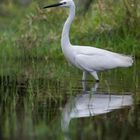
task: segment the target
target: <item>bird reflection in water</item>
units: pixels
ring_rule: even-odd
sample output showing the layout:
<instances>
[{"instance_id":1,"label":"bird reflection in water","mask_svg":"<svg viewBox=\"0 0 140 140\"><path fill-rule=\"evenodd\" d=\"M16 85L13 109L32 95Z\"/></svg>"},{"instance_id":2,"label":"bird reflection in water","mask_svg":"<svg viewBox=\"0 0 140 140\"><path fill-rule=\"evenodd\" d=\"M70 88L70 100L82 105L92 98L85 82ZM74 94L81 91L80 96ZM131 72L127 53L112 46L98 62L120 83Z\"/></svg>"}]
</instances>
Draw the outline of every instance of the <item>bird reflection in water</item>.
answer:
<instances>
[{"instance_id":1,"label":"bird reflection in water","mask_svg":"<svg viewBox=\"0 0 140 140\"><path fill-rule=\"evenodd\" d=\"M127 106L131 106L133 103L132 96L130 95L114 95L103 93L98 93L97 91L98 85L99 87L98 83L95 84L93 89L92 92L84 90L86 89L86 83L84 82L82 83L83 87L83 92L75 97L71 97L66 104L62 112L61 124L62 130L63 131L65 135L65 139L68 140L69 138L67 134L68 134L69 130L69 126L70 122L72 119L76 119L84 117L89 117L103 114L108 113L116 109L118 109L123 108Z\"/></svg>"}]
</instances>

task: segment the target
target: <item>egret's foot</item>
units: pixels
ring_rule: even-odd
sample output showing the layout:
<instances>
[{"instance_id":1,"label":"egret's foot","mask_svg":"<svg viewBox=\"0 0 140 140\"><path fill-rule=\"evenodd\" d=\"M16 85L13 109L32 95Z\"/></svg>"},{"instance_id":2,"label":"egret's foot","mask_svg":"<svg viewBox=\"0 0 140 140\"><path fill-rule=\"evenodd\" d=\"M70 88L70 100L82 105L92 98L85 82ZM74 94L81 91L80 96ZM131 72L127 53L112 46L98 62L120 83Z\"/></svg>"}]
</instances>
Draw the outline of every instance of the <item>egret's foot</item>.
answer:
<instances>
[{"instance_id":1,"label":"egret's foot","mask_svg":"<svg viewBox=\"0 0 140 140\"><path fill-rule=\"evenodd\" d=\"M99 79L96 71L93 71L89 73L96 79L96 82L99 82Z\"/></svg>"},{"instance_id":2,"label":"egret's foot","mask_svg":"<svg viewBox=\"0 0 140 140\"><path fill-rule=\"evenodd\" d=\"M101 81L97 80L96 79L96 83L99 83Z\"/></svg>"}]
</instances>

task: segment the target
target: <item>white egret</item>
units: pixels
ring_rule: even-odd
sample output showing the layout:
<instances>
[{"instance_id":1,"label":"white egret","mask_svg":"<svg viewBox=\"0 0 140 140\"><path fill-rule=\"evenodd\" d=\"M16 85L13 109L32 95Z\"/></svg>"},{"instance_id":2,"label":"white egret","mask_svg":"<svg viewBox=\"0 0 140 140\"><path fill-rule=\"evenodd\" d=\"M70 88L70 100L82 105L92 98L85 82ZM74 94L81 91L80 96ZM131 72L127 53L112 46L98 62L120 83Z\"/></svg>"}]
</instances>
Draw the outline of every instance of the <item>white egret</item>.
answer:
<instances>
[{"instance_id":1,"label":"white egret","mask_svg":"<svg viewBox=\"0 0 140 140\"><path fill-rule=\"evenodd\" d=\"M132 66L133 61L132 57L128 56L101 49L93 47L87 46L83 46L73 45L70 43L69 34L71 24L75 16L75 4L73 0L63 0L56 4L55 4L43 7L45 8L58 7L69 7L69 15L64 25L62 33L61 42L62 52L63 50L64 55L68 62L75 66L83 71L83 76L82 80L86 81L86 77L87 73L89 73L97 80L95 81L99 81L99 79L97 73L98 71L102 71L111 69L119 67L127 67Z\"/></svg>"}]
</instances>

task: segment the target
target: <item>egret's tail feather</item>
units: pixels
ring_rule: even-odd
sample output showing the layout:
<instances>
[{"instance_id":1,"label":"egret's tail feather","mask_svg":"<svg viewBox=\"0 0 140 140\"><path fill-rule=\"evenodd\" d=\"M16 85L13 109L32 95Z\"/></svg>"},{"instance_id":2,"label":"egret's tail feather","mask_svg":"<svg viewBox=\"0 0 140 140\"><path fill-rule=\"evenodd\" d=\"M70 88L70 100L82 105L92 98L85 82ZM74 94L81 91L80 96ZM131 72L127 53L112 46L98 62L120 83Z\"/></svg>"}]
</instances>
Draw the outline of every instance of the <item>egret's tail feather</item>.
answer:
<instances>
[{"instance_id":1,"label":"egret's tail feather","mask_svg":"<svg viewBox=\"0 0 140 140\"><path fill-rule=\"evenodd\" d=\"M122 63L122 67L128 67L132 66L133 62L134 62L133 57L129 56L125 56L121 55L120 58L120 59Z\"/></svg>"}]
</instances>

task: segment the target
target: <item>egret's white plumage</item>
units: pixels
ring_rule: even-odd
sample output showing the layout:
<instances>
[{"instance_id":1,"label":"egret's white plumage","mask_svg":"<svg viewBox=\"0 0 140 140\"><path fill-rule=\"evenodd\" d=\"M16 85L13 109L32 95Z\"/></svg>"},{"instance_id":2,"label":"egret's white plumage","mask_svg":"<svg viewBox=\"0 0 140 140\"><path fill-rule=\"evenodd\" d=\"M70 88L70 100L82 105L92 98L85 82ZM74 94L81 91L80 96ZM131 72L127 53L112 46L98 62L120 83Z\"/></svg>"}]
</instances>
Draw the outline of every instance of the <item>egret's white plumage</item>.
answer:
<instances>
[{"instance_id":1,"label":"egret's white plumage","mask_svg":"<svg viewBox=\"0 0 140 140\"><path fill-rule=\"evenodd\" d=\"M81 46L73 45L70 43L69 36L70 27L73 20L75 16L75 4L73 0L61 0L60 3L44 7L45 8L60 6L61 7L69 7L69 15L64 25L62 33L61 44L62 50L68 62L77 67L83 71L83 80L86 80L86 74L89 73L98 81L99 79L97 73L99 71L107 70L119 67L127 67L132 66L133 61L132 57L128 56L101 49L93 47L87 46Z\"/></svg>"}]
</instances>

